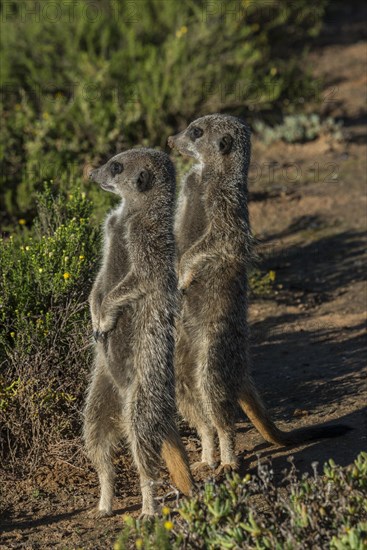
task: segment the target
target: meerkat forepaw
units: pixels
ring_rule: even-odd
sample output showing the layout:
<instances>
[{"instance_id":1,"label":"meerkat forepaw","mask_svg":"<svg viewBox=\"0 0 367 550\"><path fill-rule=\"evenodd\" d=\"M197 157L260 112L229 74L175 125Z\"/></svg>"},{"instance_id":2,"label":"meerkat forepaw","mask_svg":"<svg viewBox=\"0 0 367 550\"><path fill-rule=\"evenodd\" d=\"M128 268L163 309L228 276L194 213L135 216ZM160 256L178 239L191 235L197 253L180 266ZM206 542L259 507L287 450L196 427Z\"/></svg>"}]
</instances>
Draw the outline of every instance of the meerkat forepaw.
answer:
<instances>
[{"instance_id":1,"label":"meerkat forepaw","mask_svg":"<svg viewBox=\"0 0 367 550\"><path fill-rule=\"evenodd\" d=\"M183 274L179 276L178 283L178 289L182 291L186 290L190 285L192 282L194 278L194 274L193 274L192 270L186 270Z\"/></svg>"},{"instance_id":2,"label":"meerkat forepaw","mask_svg":"<svg viewBox=\"0 0 367 550\"><path fill-rule=\"evenodd\" d=\"M105 332L103 332L99 330L93 332L93 336L96 342L102 342L102 343L106 341L109 333L111 331Z\"/></svg>"},{"instance_id":3,"label":"meerkat forepaw","mask_svg":"<svg viewBox=\"0 0 367 550\"><path fill-rule=\"evenodd\" d=\"M100 337L104 338L109 332L113 330L116 324L116 319L114 316L110 315L103 316L101 315L99 322L98 333Z\"/></svg>"}]
</instances>

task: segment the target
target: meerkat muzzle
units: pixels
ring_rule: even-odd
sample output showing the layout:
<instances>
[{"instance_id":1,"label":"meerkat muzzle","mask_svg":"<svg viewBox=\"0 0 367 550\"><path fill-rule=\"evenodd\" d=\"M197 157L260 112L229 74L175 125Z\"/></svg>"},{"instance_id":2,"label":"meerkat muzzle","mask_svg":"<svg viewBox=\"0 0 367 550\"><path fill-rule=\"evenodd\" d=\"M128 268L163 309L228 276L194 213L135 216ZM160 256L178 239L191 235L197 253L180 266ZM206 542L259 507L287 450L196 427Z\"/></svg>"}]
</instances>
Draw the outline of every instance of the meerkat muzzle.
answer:
<instances>
[{"instance_id":1,"label":"meerkat muzzle","mask_svg":"<svg viewBox=\"0 0 367 550\"><path fill-rule=\"evenodd\" d=\"M94 168L91 164L87 163L83 166L83 176L84 180L86 180L90 178Z\"/></svg>"},{"instance_id":2,"label":"meerkat muzzle","mask_svg":"<svg viewBox=\"0 0 367 550\"><path fill-rule=\"evenodd\" d=\"M175 147L175 143L174 138L173 136L169 136L167 140L167 142L169 146L169 147L173 149Z\"/></svg>"}]
</instances>

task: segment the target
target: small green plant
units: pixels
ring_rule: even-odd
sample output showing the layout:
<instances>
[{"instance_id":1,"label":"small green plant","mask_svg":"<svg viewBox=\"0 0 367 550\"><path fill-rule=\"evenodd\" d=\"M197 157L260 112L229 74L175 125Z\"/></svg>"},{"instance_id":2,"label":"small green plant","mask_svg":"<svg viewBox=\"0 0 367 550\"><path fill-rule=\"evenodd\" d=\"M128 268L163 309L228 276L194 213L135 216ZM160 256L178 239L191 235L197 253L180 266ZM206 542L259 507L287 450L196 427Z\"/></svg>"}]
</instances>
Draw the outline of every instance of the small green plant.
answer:
<instances>
[{"instance_id":1,"label":"small green plant","mask_svg":"<svg viewBox=\"0 0 367 550\"><path fill-rule=\"evenodd\" d=\"M68 195L54 194L49 183L43 194L38 196L38 215L31 233L23 223L14 235L0 240L0 414L2 463L12 467L21 458L27 457L27 466L35 465L44 452L63 437L75 437L76 427L80 424L79 413L90 361L89 344L89 317L86 301L97 265L98 233L90 223L91 203L80 190Z\"/></svg>"},{"instance_id":2,"label":"small green plant","mask_svg":"<svg viewBox=\"0 0 367 550\"><path fill-rule=\"evenodd\" d=\"M276 272L273 270L271 270L266 273L261 272L258 268L250 272L249 283L252 294L256 296L260 296L267 295L271 294L276 278Z\"/></svg>"},{"instance_id":3,"label":"small green plant","mask_svg":"<svg viewBox=\"0 0 367 550\"><path fill-rule=\"evenodd\" d=\"M271 464L259 464L256 476L248 474L242 480L238 475L230 476L221 484L206 483L193 498L182 501L167 523L167 516L148 522L143 522L129 518L122 533L115 546L115 550L123 550L134 546L143 549L158 549L203 548L213 550L246 548L253 549L301 550L316 548L329 548L333 550L364 550L367 546L367 453L362 452L352 464L346 468L339 467L331 460L325 464L321 475L316 472L317 465L313 463L314 475L304 474L299 480L293 465L280 484L274 484Z\"/></svg>"},{"instance_id":4,"label":"small green plant","mask_svg":"<svg viewBox=\"0 0 367 550\"><path fill-rule=\"evenodd\" d=\"M282 140L288 143L292 143L312 141L324 134L333 141L340 141L343 139L342 128L342 122L338 122L330 116L323 121L318 114L310 114L312 115L301 114L297 115L288 115L284 117L283 123L273 127L266 125L263 121L259 120L254 122L254 130L265 144L269 144L273 142Z\"/></svg>"}]
</instances>

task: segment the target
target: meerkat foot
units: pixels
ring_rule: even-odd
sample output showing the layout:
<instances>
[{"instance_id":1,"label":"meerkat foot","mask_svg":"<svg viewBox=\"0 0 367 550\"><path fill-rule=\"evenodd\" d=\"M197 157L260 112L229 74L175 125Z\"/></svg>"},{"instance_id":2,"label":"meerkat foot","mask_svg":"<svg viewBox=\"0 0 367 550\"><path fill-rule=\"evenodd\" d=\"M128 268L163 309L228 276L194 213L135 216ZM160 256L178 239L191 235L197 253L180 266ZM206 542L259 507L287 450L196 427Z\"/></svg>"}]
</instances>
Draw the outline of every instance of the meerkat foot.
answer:
<instances>
[{"instance_id":1,"label":"meerkat foot","mask_svg":"<svg viewBox=\"0 0 367 550\"><path fill-rule=\"evenodd\" d=\"M223 465L223 463L219 465L215 472L215 476L217 477L221 477L236 471L238 470L238 465L237 460L236 462L224 463Z\"/></svg>"},{"instance_id":2,"label":"meerkat foot","mask_svg":"<svg viewBox=\"0 0 367 550\"><path fill-rule=\"evenodd\" d=\"M191 470L193 474L201 479L206 479L212 477L214 472L217 465L216 463L209 464L209 463L201 461L196 461L198 462L194 462L191 466Z\"/></svg>"},{"instance_id":3,"label":"meerkat foot","mask_svg":"<svg viewBox=\"0 0 367 550\"><path fill-rule=\"evenodd\" d=\"M88 517L95 519L99 519L112 516L114 514L113 513L112 509L104 509L94 508L87 513Z\"/></svg>"},{"instance_id":4,"label":"meerkat foot","mask_svg":"<svg viewBox=\"0 0 367 550\"><path fill-rule=\"evenodd\" d=\"M215 462L211 463L210 463L206 461L195 461L191 466L191 468L194 472L196 469L207 468L213 470L217 467L218 463Z\"/></svg>"},{"instance_id":5,"label":"meerkat foot","mask_svg":"<svg viewBox=\"0 0 367 550\"><path fill-rule=\"evenodd\" d=\"M142 521L151 521L153 520L155 515L156 515L156 512L144 512L142 511L139 516L139 520Z\"/></svg>"}]
</instances>

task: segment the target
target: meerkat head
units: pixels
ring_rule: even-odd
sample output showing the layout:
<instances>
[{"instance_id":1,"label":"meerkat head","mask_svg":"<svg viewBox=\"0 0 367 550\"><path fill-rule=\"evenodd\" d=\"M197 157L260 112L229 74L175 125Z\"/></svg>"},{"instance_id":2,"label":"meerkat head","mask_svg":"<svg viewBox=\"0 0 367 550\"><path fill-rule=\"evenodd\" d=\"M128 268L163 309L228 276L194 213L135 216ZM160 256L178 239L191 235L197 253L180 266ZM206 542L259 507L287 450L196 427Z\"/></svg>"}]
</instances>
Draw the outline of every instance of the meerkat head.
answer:
<instances>
[{"instance_id":1,"label":"meerkat head","mask_svg":"<svg viewBox=\"0 0 367 550\"><path fill-rule=\"evenodd\" d=\"M200 162L204 164L208 163L221 165L228 158L233 157L248 156L250 141L250 132L248 126L239 119L228 115L216 114L212 114L200 118L194 121L182 132L174 136L168 137L168 143L171 148L175 148L182 155L196 158Z\"/></svg>"},{"instance_id":2,"label":"meerkat head","mask_svg":"<svg viewBox=\"0 0 367 550\"><path fill-rule=\"evenodd\" d=\"M89 175L90 179L98 183L102 189L116 194L129 203L133 203L138 200L140 205L142 201L148 200L152 194L156 194L155 190L164 189L169 193L174 193L175 177L174 167L168 155L163 152L151 149L143 148L132 149L114 156L105 164L99 168L92 170Z\"/></svg>"}]
</instances>

